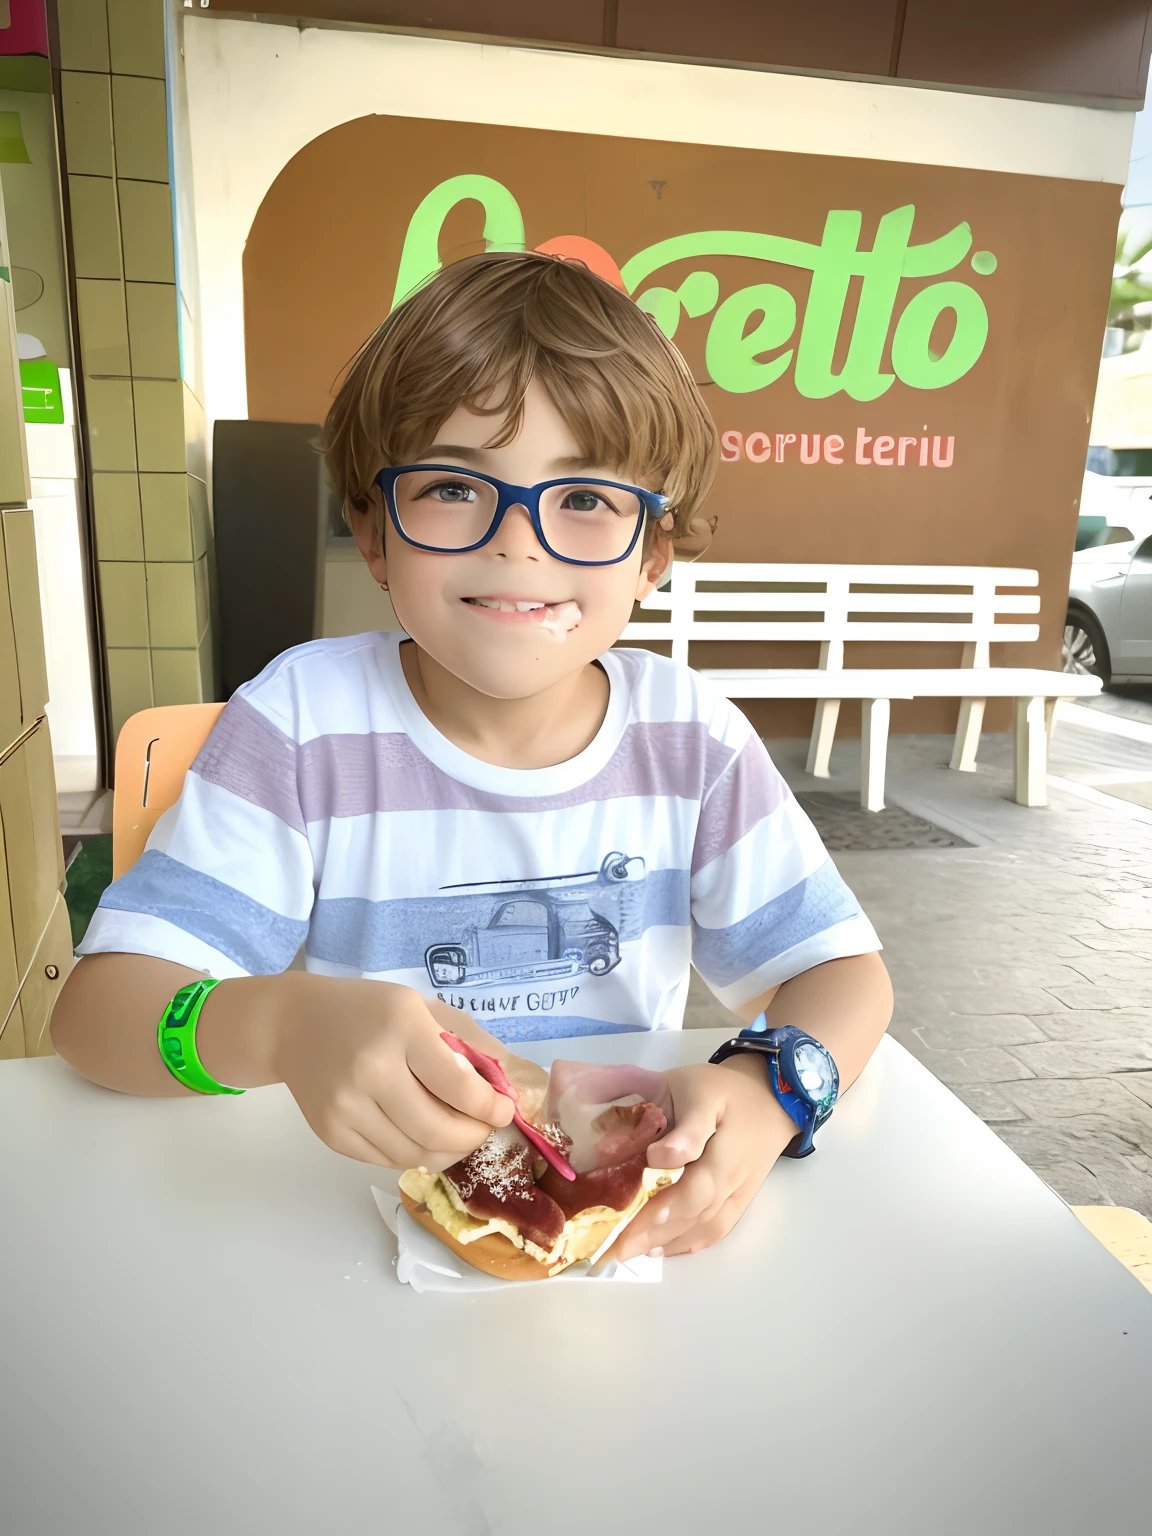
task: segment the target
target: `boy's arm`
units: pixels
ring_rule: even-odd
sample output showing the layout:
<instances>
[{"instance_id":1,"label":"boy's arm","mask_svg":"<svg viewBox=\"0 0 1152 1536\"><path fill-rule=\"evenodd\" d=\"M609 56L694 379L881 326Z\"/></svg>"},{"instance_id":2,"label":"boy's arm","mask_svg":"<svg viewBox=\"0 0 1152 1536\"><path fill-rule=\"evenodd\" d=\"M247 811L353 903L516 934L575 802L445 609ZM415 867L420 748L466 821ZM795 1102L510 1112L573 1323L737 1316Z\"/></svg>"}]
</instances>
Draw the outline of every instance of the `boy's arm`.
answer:
<instances>
[{"instance_id":1,"label":"boy's arm","mask_svg":"<svg viewBox=\"0 0 1152 1536\"><path fill-rule=\"evenodd\" d=\"M52 1014L50 1033L55 1050L80 1074L103 1086L127 1093L155 1096L196 1096L170 1073L158 1052L157 1027L165 1009L181 986L203 979L204 974L173 962L141 954L96 953L82 958L67 979ZM271 1066L267 1010L268 983L284 978L252 977L220 983L204 1005L197 1031L197 1047L204 1064L217 1081L238 1087L260 1086L277 1080Z\"/></svg>"},{"instance_id":2,"label":"boy's arm","mask_svg":"<svg viewBox=\"0 0 1152 1536\"><path fill-rule=\"evenodd\" d=\"M748 1023L765 1011L770 1028L789 1026L800 1028L826 1046L837 1065L841 1092L858 1077L887 1029L892 1014L893 992L887 970L878 951L826 961L769 990L740 1008L737 1014ZM763 1072L762 1063L754 1060L751 1065Z\"/></svg>"},{"instance_id":3,"label":"boy's arm","mask_svg":"<svg viewBox=\"0 0 1152 1536\"><path fill-rule=\"evenodd\" d=\"M677 1068L668 1073L676 1117L672 1131L649 1149L649 1162L654 1166L686 1168L681 1181L653 1199L621 1238L614 1253L625 1260L656 1247L667 1256L689 1253L721 1240L739 1219L772 1166L795 1135L797 1129L771 1093L764 1061L758 1056L733 1056L721 1064ZM738 1013L749 1022L764 1010L773 1027L796 1026L825 1044L836 1061L842 1089L854 1082L884 1034L892 1012L892 989L880 954L871 952L822 962L744 1005Z\"/></svg>"},{"instance_id":4,"label":"boy's arm","mask_svg":"<svg viewBox=\"0 0 1152 1536\"><path fill-rule=\"evenodd\" d=\"M411 988L385 982L290 971L274 975L240 977L220 982L206 998L197 1025L197 1052L215 1081L242 1089L284 1081L316 1134L335 1150L362 1161L397 1167L445 1168L480 1145L493 1128L510 1122L513 1106L440 1039L441 1031L449 1028L492 1055L505 1056L505 1049L463 1013L424 999ZM136 954L105 952L84 957L69 977L54 1010L50 1035L59 1054L89 1080L123 1092L162 1096L188 1093L163 1064L157 1042L158 1021L177 990L203 974L172 962Z\"/></svg>"}]
</instances>

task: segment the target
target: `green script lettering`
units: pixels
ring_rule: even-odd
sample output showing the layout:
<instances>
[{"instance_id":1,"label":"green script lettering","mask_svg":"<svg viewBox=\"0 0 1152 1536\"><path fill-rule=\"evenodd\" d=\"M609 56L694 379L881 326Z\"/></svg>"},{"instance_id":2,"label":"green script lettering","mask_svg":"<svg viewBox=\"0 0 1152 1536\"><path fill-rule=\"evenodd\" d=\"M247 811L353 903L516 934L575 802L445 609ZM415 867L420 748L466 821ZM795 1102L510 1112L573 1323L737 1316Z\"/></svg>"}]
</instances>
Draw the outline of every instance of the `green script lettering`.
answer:
<instances>
[{"instance_id":1,"label":"green script lettering","mask_svg":"<svg viewBox=\"0 0 1152 1536\"><path fill-rule=\"evenodd\" d=\"M715 310L704 348L707 370L722 391L747 394L772 385L794 364L794 387L805 398L822 399L843 392L856 401L872 401L886 392L897 378L910 389L939 389L961 379L982 355L988 332L987 310L977 289L956 280L928 284L909 298L892 329L903 279L935 278L953 270L971 251L972 231L965 221L934 240L911 244L915 207L907 204L880 217L871 250L860 250L861 212L830 210L820 244L760 232L717 230L674 235L634 255L621 269L625 287L672 340L684 314L697 319ZM448 213L462 200L477 200L484 209L484 238L488 249L524 249L524 223L514 196L493 178L468 173L441 182L421 201L408 226L395 288L393 306L440 268L439 236ZM640 286L661 268L685 259L740 256L812 273L797 345L784 349L796 330L797 300L788 288L762 282L737 291L719 303L719 281L710 270L692 270L677 289ZM861 279L844 362L837 372L834 363L854 277ZM940 356L931 350L932 331L946 309L955 317L952 335ZM973 270L985 277L996 271L996 256L983 250L972 257ZM881 368L891 334L891 372Z\"/></svg>"},{"instance_id":2,"label":"green script lettering","mask_svg":"<svg viewBox=\"0 0 1152 1536\"><path fill-rule=\"evenodd\" d=\"M414 212L405 237L392 304L393 308L442 266L438 245L441 230L449 212L462 201L475 200L485 209L484 237L487 250L523 250L525 241L523 220L516 198L500 183L484 175L464 174L449 179L437 185L422 201Z\"/></svg>"}]
</instances>

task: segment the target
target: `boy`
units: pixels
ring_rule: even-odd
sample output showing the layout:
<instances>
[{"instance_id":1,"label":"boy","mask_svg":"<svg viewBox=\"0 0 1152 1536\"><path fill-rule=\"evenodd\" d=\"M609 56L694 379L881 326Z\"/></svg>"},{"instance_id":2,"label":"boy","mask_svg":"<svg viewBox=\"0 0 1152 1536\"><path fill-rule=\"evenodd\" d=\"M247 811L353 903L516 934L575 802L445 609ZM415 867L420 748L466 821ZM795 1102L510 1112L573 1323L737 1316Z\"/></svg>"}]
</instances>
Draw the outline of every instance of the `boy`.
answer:
<instances>
[{"instance_id":1,"label":"boy","mask_svg":"<svg viewBox=\"0 0 1152 1536\"><path fill-rule=\"evenodd\" d=\"M474 1011L502 1041L681 1026L691 960L722 1001L749 1021L766 1008L770 1026L797 1025L829 1048L845 1086L857 1076L888 1024L891 996L876 937L743 716L687 669L643 650L612 650L633 609L666 572L676 538L700 531L699 508L715 471L715 430L679 352L623 293L578 265L535 253L488 253L449 266L394 311L353 361L325 427L328 463L358 545L405 631L317 641L288 652L233 697L138 864L105 892L52 1020L55 1048L85 1076L126 1092L168 1094L197 1082L157 1050L157 1023L180 990L208 975L220 984L180 996L202 1000L194 1041L209 1092L284 1081L316 1133L334 1150L369 1163L442 1169L479 1145L512 1108L439 1039L448 1026L496 1054L503 1049L467 1016ZM742 1055L669 1073L676 1125L649 1153L654 1166L693 1166L628 1229L625 1257L657 1245L670 1256L714 1243L732 1227L797 1129L770 1090L764 1061ZM287 969L303 944L307 970Z\"/></svg>"}]
</instances>

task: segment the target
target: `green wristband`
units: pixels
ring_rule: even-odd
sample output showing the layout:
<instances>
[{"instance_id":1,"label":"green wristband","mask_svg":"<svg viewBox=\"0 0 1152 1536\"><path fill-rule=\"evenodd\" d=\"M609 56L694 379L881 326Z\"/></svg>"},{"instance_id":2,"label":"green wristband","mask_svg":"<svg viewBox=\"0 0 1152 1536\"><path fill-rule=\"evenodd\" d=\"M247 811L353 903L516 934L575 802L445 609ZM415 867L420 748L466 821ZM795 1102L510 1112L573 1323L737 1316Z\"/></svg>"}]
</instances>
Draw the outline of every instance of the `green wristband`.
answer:
<instances>
[{"instance_id":1,"label":"green wristband","mask_svg":"<svg viewBox=\"0 0 1152 1536\"><path fill-rule=\"evenodd\" d=\"M220 1084L205 1069L198 1056L195 1037L198 1018L206 997L218 983L216 979L205 979L180 988L165 1010L159 1022L157 1037L161 1057L173 1076L185 1086L201 1094L240 1094L246 1090Z\"/></svg>"}]
</instances>

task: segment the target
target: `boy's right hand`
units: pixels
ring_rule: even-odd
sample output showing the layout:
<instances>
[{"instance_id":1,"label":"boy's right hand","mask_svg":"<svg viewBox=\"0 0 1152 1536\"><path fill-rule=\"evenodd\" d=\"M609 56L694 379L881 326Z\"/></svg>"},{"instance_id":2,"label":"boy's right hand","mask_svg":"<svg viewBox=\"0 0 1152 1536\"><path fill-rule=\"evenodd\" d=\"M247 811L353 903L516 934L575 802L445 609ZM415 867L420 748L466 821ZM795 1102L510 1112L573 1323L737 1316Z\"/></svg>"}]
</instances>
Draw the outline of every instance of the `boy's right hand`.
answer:
<instances>
[{"instance_id":1,"label":"boy's right hand","mask_svg":"<svg viewBox=\"0 0 1152 1536\"><path fill-rule=\"evenodd\" d=\"M419 1165L438 1172L475 1150L495 1128L510 1124L515 1105L483 1080L473 1067L440 1038L442 1030L451 1030L489 1054L504 1058L504 1048L466 1015L437 1001L427 1001L412 988L379 981L301 976L279 991L273 1015L271 1053L277 1076L287 1085L312 1129L332 1149L357 1160L402 1169Z\"/></svg>"}]
</instances>

